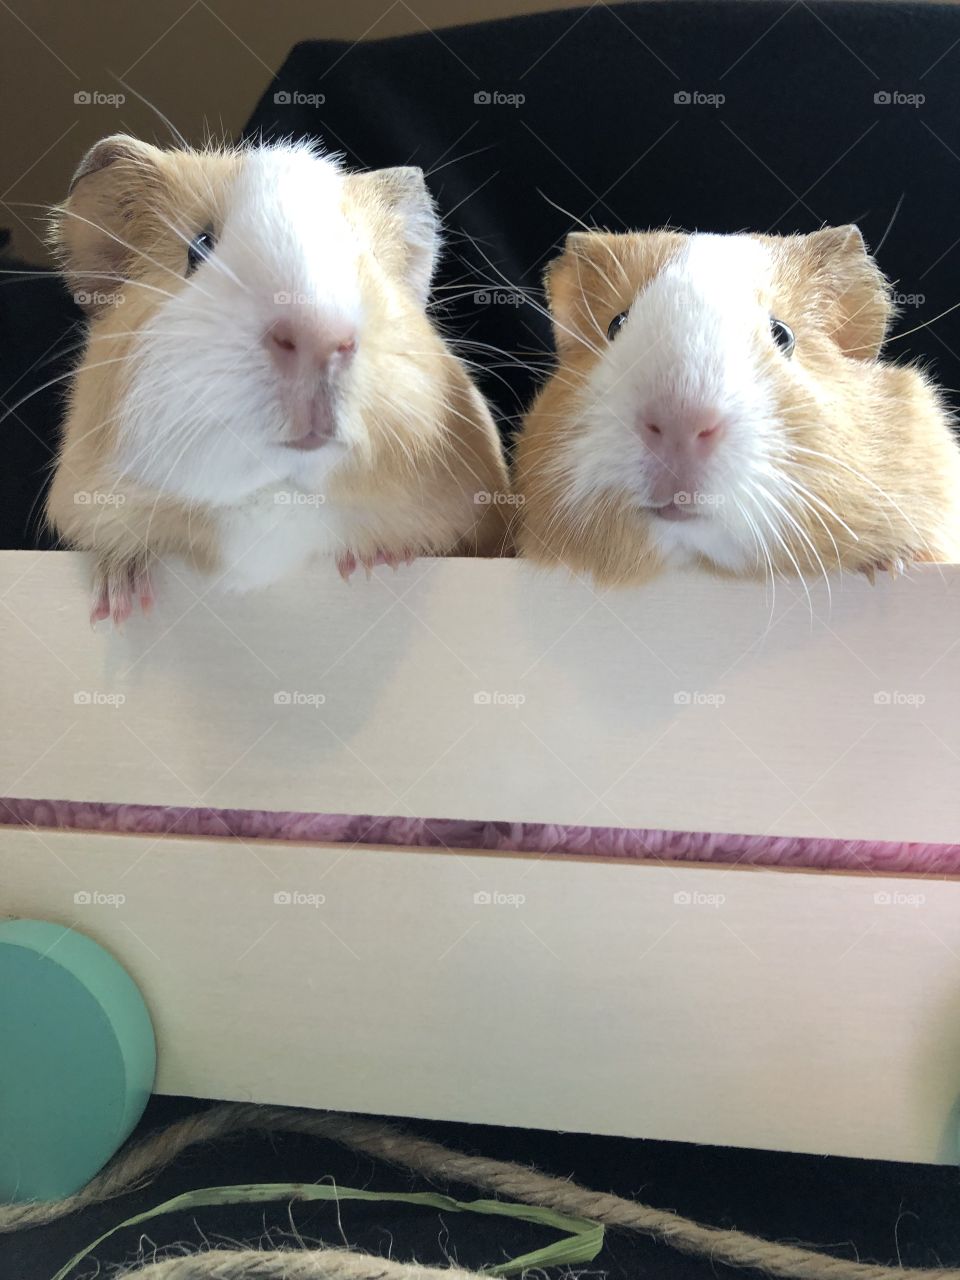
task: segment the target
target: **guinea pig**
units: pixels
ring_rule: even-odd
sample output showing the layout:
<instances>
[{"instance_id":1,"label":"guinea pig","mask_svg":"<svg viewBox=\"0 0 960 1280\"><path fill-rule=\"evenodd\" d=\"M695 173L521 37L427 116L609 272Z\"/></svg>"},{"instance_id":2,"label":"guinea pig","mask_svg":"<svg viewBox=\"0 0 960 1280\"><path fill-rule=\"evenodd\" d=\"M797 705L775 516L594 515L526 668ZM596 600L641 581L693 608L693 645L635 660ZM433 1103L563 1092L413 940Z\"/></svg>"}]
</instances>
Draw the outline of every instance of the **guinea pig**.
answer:
<instances>
[{"instance_id":1,"label":"guinea pig","mask_svg":"<svg viewBox=\"0 0 960 1280\"><path fill-rule=\"evenodd\" d=\"M47 516L66 543L93 551L97 567L91 618L125 619L137 604L151 604L150 568L158 558L183 558L228 591L267 586L319 554L334 557L342 573L425 554L494 554L508 532L501 495L509 486L499 440L490 412L462 364L427 317L427 299L439 244L438 221L421 170L409 167L354 174L310 144L288 144L205 151L163 150L120 134L97 143L81 162L66 202L54 211L51 235L67 279L91 319L85 351L72 383L62 442L47 504Z\"/></svg>"},{"instance_id":2,"label":"guinea pig","mask_svg":"<svg viewBox=\"0 0 960 1280\"><path fill-rule=\"evenodd\" d=\"M697 565L737 576L809 575L834 569L873 572L921 560L960 561L960 454L944 404L930 380L917 368L886 363L878 358L893 315L890 285L867 252L857 227L843 226L801 236L687 234L664 230L633 234L573 233L546 274L558 361L523 422L516 461L520 553L544 564L563 564L604 584L639 584L669 565Z\"/></svg>"}]
</instances>

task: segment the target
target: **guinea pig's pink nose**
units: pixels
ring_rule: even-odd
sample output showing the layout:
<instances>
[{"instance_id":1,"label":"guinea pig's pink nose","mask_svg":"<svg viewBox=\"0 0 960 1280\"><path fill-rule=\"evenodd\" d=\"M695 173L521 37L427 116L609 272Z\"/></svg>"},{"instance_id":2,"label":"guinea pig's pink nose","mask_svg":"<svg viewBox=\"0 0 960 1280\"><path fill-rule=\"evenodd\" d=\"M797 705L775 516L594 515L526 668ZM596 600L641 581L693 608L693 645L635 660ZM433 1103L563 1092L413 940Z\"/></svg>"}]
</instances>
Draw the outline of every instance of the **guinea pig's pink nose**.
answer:
<instances>
[{"instance_id":1,"label":"guinea pig's pink nose","mask_svg":"<svg viewBox=\"0 0 960 1280\"><path fill-rule=\"evenodd\" d=\"M661 413L642 417L638 423L638 432L651 451L661 457L671 455L697 459L706 458L714 451L724 434L725 424L716 413L692 410L687 412Z\"/></svg>"},{"instance_id":2,"label":"guinea pig's pink nose","mask_svg":"<svg viewBox=\"0 0 960 1280\"><path fill-rule=\"evenodd\" d=\"M333 370L342 367L351 360L357 349L357 332L347 323L324 324L308 320L283 317L274 322L266 332L264 342L275 362L282 371L291 375L317 368Z\"/></svg>"}]
</instances>

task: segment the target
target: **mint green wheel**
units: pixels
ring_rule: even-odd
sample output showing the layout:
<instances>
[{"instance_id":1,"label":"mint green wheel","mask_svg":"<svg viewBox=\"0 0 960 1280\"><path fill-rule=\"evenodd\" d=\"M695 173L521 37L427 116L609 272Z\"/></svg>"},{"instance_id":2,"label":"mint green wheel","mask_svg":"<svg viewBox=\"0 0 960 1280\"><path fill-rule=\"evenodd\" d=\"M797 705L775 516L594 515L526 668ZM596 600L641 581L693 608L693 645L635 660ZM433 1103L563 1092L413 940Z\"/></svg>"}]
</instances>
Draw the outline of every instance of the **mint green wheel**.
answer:
<instances>
[{"instance_id":1,"label":"mint green wheel","mask_svg":"<svg viewBox=\"0 0 960 1280\"><path fill-rule=\"evenodd\" d=\"M49 1200L75 1193L104 1165L135 1128L150 1095L155 1074L156 1046L151 1020L141 994L126 970L94 940L58 924L33 920L0 921L0 1201Z\"/></svg>"}]
</instances>

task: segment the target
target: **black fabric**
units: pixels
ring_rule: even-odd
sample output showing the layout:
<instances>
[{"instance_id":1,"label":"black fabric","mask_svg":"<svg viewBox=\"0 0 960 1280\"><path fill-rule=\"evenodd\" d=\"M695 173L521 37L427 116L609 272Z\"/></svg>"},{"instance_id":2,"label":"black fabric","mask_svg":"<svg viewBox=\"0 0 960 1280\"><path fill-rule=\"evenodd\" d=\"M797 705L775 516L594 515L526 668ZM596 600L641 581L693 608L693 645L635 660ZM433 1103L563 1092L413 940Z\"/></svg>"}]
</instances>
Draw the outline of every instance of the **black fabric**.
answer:
<instances>
[{"instance_id":1,"label":"black fabric","mask_svg":"<svg viewBox=\"0 0 960 1280\"><path fill-rule=\"evenodd\" d=\"M771 1238L815 1244L842 1257L905 1266L957 1266L960 1262L960 1228L956 1208L959 1174L953 1169L475 1126L415 1122L409 1127L457 1149L536 1165L553 1173L724 1227L735 1227ZM281 1204L206 1209L166 1216L118 1234L94 1253L102 1274L134 1258L141 1243L146 1252L230 1245L296 1247L299 1241L342 1245L345 1239L365 1251L442 1266L450 1259L475 1269L539 1247L557 1237L542 1228L409 1206L347 1203L334 1205ZM192 1188L255 1181L320 1181L381 1191L444 1190L465 1199L481 1198L476 1188L433 1185L320 1140L297 1136L267 1139L246 1134L218 1144L191 1149L147 1187L41 1229L0 1238L0 1275L6 1280L47 1280L70 1256L117 1223ZM650 1276L660 1280L757 1280L758 1274L686 1257L668 1247L622 1232L607 1232L606 1247L595 1262L578 1270L582 1276L623 1280ZM190 1099L154 1098L137 1136L206 1105ZM91 1276L97 1268L89 1258L75 1274Z\"/></svg>"},{"instance_id":2,"label":"black fabric","mask_svg":"<svg viewBox=\"0 0 960 1280\"><path fill-rule=\"evenodd\" d=\"M43 521L43 498L51 473L66 389L62 377L71 367L72 352L78 349L83 339L82 314L57 276L51 272L34 273L29 264L6 255L0 256L0 549L49 548L55 544Z\"/></svg>"},{"instance_id":3,"label":"black fabric","mask_svg":"<svg viewBox=\"0 0 960 1280\"><path fill-rule=\"evenodd\" d=\"M356 45L317 40L295 47L247 127L248 135L311 137L345 153L351 165L374 167L411 162L433 171L431 183L453 239L438 281L440 299L467 294L441 311L453 336L506 349L507 362L481 349L463 349L490 369L481 384L503 414L511 418L528 399L549 341L548 325L533 305L474 304L473 289L518 287L538 301L542 267L578 220L615 230L672 224L691 230L803 232L856 220L873 247L879 243L901 198L900 211L878 257L902 295L924 295L923 304L905 306L900 331L922 324L960 299L960 220L957 215L960 172L960 7L899 3L650 2L539 15ZM960 387L960 316L960 310L889 348L905 359L922 355L949 387ZM524 94L522 106L474 102L476 93ZM681 93L726 96L721 106L674 101ZM921 106L874 100L883 94L924 95Z\"/></svg>"}]
</instances>

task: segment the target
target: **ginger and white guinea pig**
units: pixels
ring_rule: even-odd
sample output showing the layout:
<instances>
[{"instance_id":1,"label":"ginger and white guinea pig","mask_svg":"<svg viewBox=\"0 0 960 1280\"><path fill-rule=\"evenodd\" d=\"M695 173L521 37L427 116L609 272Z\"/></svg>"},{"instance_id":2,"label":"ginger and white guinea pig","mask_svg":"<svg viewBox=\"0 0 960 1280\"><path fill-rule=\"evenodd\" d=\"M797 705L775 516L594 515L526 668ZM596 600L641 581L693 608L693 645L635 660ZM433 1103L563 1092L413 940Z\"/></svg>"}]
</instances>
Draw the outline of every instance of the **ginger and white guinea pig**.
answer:
<instances>
[{"instance_id":1,"label":"ginger and white guinea pig","mask_svg":"<svg viewBox=\"0 0 960 1280\"><path fill-rule=\"evenodd\" d=\"M882 362L878 356L892 317L891 290L853 225L803 235L691 234L663 231L633 234L573 233L545 277L558 360L525 420L518 446L515 482L520 498L520 553L546 564L561 563L604 584L640 583L668 565L698 565L738 576L809 575L839 569L871 573L921 560L960 561L960 454L942 398L922 371Z\"/></svg>"},{"instance_id":2,"label":"ginger and white guinea pig","mask_svg":"<svg viewBox=\"0 0 960 1280\"><path fill-rule=\"evenodd\" d=\"M62 444L48 500L48 517L67 544L93 551L97 564L92 617L122 621L136 605L151 604L150 566L159 558L184 558L229 591L271 584L318 554L334 557L342 572L425 554L495 554L507 536L503 505L494 497L509 486L496 429L483 399L428 317L426 307L439 240L437 218L421 171L411 167L352 174L310 144L289 144L214 151L163 150L120 134L99 142L83 159L65 204L53 212L52 237L69 283L91 317L85 354L72 382Z\"/></svg>"}]
</instances>

